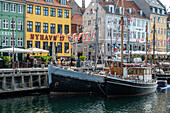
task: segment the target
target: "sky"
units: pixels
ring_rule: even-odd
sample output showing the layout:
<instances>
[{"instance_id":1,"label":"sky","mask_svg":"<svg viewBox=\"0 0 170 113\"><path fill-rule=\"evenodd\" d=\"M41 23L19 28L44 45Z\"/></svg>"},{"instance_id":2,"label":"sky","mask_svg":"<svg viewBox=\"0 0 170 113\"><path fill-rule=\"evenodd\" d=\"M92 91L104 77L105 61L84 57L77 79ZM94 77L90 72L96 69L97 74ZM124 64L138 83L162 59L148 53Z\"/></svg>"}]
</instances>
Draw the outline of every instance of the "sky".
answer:
<instances>
[{"instance_id":1,"label":"sky","mask_svg":"<svg viewBox=\"0 0 170 113\"><path fill-rule=\"evenodd\" d=\"M170 0L159 0L161 1L163 5L165 5L167 9L169 8L168 12L170 12L170 7L169 9L170 5ZM81 6L82 6L82 0L74 0ZM92 0L85 0L86 4L85 6L87 7L91 1Z\"/></svg>"}]
</instances>

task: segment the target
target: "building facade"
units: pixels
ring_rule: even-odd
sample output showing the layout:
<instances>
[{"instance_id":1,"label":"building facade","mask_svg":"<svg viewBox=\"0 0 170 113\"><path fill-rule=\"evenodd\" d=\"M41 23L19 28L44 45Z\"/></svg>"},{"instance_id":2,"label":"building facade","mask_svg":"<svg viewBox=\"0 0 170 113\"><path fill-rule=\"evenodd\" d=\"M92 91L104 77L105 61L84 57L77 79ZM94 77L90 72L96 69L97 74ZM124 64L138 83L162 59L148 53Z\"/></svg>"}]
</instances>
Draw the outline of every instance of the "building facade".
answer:
<instances>
[{"instance_id":1,"label":"building facade","mask_svg":"<svg viewBox=\"0 0 170 113\"><path fill-rule=\"evenodd\" d=\"M121 15L122 11L121 2L118 2L118 0L112 0L108 1L100 0L99 3L98 13L99 17L98 16L99 36L99 46L100 44L99 50L102 50L102 53L105 53L106 56L111 56L111 52L113 56L115 52L120 51L121 47ZM123 22L124 28L123 26L124 31L123 35L124 41L123 39L124 46L124 50L128 50L129 49L133 51L138 51L136 50L145 51L146 35L146 23L149 23L149 21L145 14L142 11L137 5L134 1L124 1L124 9L125 7L124 14L124 24ZM83 16L83 31L84 33L89 32L89 36L86 37L89 37L93 37L93 33L95 32L95 23L96 19L95 16L96 0L92 0L92 1L86 10ZM95 39L90 40L87 38L86 39L83 44L94 43ZM84 50L85 54L88 50ZM83 48L88 48L88 46ZM94 48L93 50L93 55L94 53Z\"/></svg>"},{"instance_id":2,"label":"building facade","mask_svg":"<svg viewBox=\"0 0 170 113\"><path fill-rule=\"evenodd\" d=\"M135 1L144 12L146 15L150 20L150 38L151 52L153 49L153 33L154 19L155 21L155 50L158 51L165 51L166 53L167 49L167 42L166 44L167 38L167 14L165 6L158 0L135 0Z\"/></svg>"},{"instance_id":3,"label":"building facade","mask_svg":"<svg viewBox=\"0 0 170 113\"><path fill-rule=\"evenodd\" d=\"M29 48L33 47L49 50L49 55L52 55L52 44L53 40L55 42L56 50L56 56L59 57L70 57L71 55L71 44L66 35L71 33L71 7L67 1L65 0L41 0L37 1L33 0L26 0L26 16L25 25L26 35L25 48Z\"/></svg>"},{"instance_id":4,"label":"building facade","mask_svg":"<svg viewBox=\"0 0 170 113\"><path fill-rule=\"evenodd\" d=\"M0 0L0 38L1 42L0 44L0 48L8 48L12 47L13 43L13 28L14 30L14 37L15 47L20 48L24 48L25 36L25 29L24 31L25 23L25 4L23 0ZM19 58L22 58L22 54L19 54ZM12 23L12 19L14 20L13 25ZM3 53L0 54L3 55ZM18 56L18 54L15 55ZM16 58L18 58L17 56Z\"/></svg>"},{"instance_id":5,"label":"building facade","mask_svg":"<svg viewBox=\"0 0 170 113\"><path fill-rule=\"evenodd\" d=\"M167 52L170 52L170 12L168 13L167 26Z\"/></svg>"}]
</instances>

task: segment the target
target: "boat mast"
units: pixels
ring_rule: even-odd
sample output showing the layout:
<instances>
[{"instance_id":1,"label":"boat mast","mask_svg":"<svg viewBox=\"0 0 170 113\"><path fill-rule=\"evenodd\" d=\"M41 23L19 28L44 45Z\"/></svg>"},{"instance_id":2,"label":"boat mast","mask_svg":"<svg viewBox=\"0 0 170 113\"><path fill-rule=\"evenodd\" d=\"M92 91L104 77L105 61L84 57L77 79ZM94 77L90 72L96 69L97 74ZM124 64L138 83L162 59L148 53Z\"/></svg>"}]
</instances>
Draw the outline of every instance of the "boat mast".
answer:
<instances>
[{"instance_id":1,"label":"boat mast","mask_svg":"<svg viewBox=\"0 0 170 113\"><path fill-rule=\"evenodd\" d=\"M123 15L123 0L122 1L122 11L121 24L122 22L121 29L121 78L123 75L123 20L124 22Z\"/></svg>"},{"instance_id":2,"label":"boat mast","mask_svg":"<svg viewBox=\"0 0 170 113\"><path fill-rule=\"evenodd\" d=\"M147 47L148 43L148 23L146 23L146 48L145 61L145 65L147 68L147 49L148 45Z\"/></svg>"},{"instance_id":3,"label":"boat mast","mask_svg":"<svg viewBox=\"0 0 170 113\"><path fill-rule=\"evenodd\" d=\"M111 31L112 33L112 28L110 28L110 33L111 45L111 60L112 58L112 35Z\"/></svg>"},{"instance_id":4,"label":"boat mast","mask_svg":"<svg viewBox=\"0 0 170 113\"><path fill-rule=\"evenodd\" d=\"M13 70L15 68L14 59L14 19L12 17L12 29L13 41L13 53L12 60L13 58L12 65Z\"/></svg>"},{"instance_id":5,"label":"boat mast","mask_svg":"<svg viewBox=\"0 0 170 113\"><path fill-rule=\"evenodd\" d=\"M153 64L155 64L155 18L157 17L154 17L154 21L153 30L153 59L152 57L153 61Z\"/></svg>"},{"instance_id":6,"label":"boat mast","mask_svg":"<svg viewBox=\"0 0 170 113\"><path fill-rule=\"evenodd\" d=\"M95 38L96 36L95 49L95 67L94 71L96 72L97 68L97 58L98 44L98 0L96 0L96 20L95 27L96 31Z\"/></svg>"}]
</instances>

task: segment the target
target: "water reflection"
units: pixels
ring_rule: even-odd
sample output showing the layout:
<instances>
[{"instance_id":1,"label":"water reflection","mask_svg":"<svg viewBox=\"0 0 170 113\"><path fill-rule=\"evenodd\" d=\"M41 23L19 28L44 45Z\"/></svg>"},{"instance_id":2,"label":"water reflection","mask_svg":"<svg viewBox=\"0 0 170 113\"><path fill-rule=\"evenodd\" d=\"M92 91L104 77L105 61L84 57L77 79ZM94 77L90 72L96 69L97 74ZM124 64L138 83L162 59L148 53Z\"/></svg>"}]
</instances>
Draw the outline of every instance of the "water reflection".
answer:
<instances>
[{"instance_id":1,"label":"water reflection","mask_svg":"<svg viewBox=\"0 0 170 113\"><path fill-rule=\"evenodd\" d=\"M4 99L0 100L0 113L11 113L9 112L16 113L21 113L25 112L34 113L38 112L39 113L43 113L47 112L54 113L92 113L90 112L97 113L118 113L122 112L135 113L144 113L142 112L149 113L153 112L156 113L168 113L170 110L170 90L163 92L159 92L146 96L137 97L121 98L114 98L110 99L102 97L92 96L71 96L63 97L48 95L42 95L30 96L6 99Z\"/></svg>"}]
</instances>

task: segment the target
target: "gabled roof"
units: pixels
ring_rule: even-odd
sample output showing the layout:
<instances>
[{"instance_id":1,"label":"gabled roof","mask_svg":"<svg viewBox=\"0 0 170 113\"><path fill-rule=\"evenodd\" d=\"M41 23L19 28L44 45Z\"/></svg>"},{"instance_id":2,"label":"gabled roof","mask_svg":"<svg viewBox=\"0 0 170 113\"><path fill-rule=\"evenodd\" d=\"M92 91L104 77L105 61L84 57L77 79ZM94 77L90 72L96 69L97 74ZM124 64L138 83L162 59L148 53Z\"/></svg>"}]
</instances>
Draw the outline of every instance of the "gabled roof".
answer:
<instances>
[{"instance_id":1,"label":"gabled roof","mask_svg":"<svg viewBox=\"0 0 170 113\"><path fill-rule=\"evenodd\" d=\"M56 1L58 0L52 0L52 3L46 2L44 1L46 0L36 0L38 1L32 0L24 0L27 2L40 4L53 6L62 7L68 8L72 8L69 3L68 1L67 4L68 5L61 5L61 4Z\"/></svg>"},{"instance_id":2,"label":"gabled roof","mask_svg":"<svg viewBox=\"0 0 170 113\"><path fill-rule=\"evenodd\" d=\"M134 1L124 1L124 5L123 3L125 9L127 9L131 8L132 11L131 14L125 10L124 13L129 16L134 16L138 18L146 18L148 17L144 14L141 16L139 13L140 9L141 10L138 6ZM122 2L119 0L112 0L116 3L119 3L117 5L119 6L117 7L122 7Z\"/></svg>"},{"instance_id":3,"label":"gabled roof","mask_svg":"<svg viewBox=\"0 0 170 113\"><path fill-rule=\"evenodd\" d=\"M75 24L80 25L82 24L82 15L80 14L74 14L71 19L71 24Z\"/></svg>"}]
</instances>

